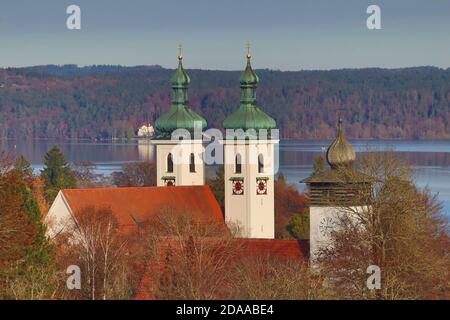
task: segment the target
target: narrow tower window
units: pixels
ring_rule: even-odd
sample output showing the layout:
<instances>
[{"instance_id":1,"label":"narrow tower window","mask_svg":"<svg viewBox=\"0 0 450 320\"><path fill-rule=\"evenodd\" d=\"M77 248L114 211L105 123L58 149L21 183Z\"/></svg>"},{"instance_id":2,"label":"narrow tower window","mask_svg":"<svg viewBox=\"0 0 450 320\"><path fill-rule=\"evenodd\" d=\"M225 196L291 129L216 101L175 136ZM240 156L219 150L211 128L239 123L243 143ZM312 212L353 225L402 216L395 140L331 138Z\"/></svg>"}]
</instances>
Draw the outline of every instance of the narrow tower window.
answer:
<instances>
[{"instance_id":1,"label":"narrow tower window","mask_svg":"<svg viewBox=\"0 0 450 320\"><path fill-rule=\"evenodd\" d=\"M238 174L242 173L242 162L241 155L239 154L237 154L235 160L235 173L240 173Z\"/></svg>"},{"instance_id":2,"label":"narrow tower window","mask_svg":"<svg viewBox=\"0 0 450 320\"><path fill-rule=\"evenodd\" d=\"M264 173L264 159L262 154L261 153L258 157L258 173Z\"/></svg>"},{"instance_id":3,"label":"narrow tower window","mask_svg":"<svg viewBox=\"0 0 450 320\"><path fill-rule=\"evenodd\" d=\"M171 153L169 153L167 157L167 172L169 173L173 173L173 157Z\"/></svg>"},{"instance_id":4,"label":"narrow tower window","mask_svg":"<svg viewBox=\"0 0 450 320\"><path fill-rule=\"evenodd\" d=\"M195 157L194 153L191 153L190 156L190 164L189 169L190 167L190 172L193 173L195 172Z\"/></svg>"}]
</instances>

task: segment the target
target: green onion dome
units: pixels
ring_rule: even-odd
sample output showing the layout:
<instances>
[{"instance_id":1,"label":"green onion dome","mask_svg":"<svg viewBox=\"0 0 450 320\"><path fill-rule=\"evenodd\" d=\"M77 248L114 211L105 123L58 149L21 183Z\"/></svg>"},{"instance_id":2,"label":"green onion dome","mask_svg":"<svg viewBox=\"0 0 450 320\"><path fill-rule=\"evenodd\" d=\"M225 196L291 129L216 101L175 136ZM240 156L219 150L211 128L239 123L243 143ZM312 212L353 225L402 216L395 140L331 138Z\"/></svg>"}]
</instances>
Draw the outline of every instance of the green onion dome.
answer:
<instances>
[{"instance_id":1,"label":"green onion dome","mask_svg":"<svg viewBox=\"0 0 450 320\"><path fill-rule=\"evenodd\" d=\"M182 88L187 87L190 83L190 79L188 75L185 71L182 64L182 57L180 54L178 58L179 62L178 67L175 73L172 77L171 79L171 83L173 88Z\"/></svg>"},{"instance_id":2,"label":"green onion dome","mask_svg":"<svg viewBox=\"0 0 450 320\"><path fill-rule=\"evenodd\" d=\"M257 86L259 79L255 72L253 70L251 66L251 55L247 53L247 64L245 69L240 78L240 82L241 86L247 86L245 85L252 86Z\"/></svg>"},{"instance_id":3,"label":"green onion dome","mask_svg":"<svg viewBox=\"0 0 450 320\"><path fill-rule=\"evenodd\" d=\"M256 90L259 79L255 72L253 70L251 64L251 56L248 52L247 57L247 64L245 69L240 78L240 86L241 90L240 107L233 113L224 120L223 124L225 129L242 129L244 130L253 129L257 130L262 129L272 129L276 128L276 121L256 106Z\"/></svg>"},{"instance_id":4,"label":"green onion dome","mask_svg":"<svg viewBox=\"0 0 450 320\"><path fill-rule=\"evenodd\" d=\"M178 55L179 62L178 67L171 79L172 91L172 102L170 110L159 117L155 122L156 128L162 137L169 137L174 130L179 129L185 129L191 132L193 132L195 128L203 130L208 125L205 119L193 111L188 105L188 100L187 91L190 79L183 67L182 60L182 54Z\"/></svg>"},{"instance_id":5,"label":"green onion dome","mask_svg":"<svg viewBox=\"0 0 450 320\"><path fill-rule=\"evenodd\" d=\"M342 127L342 121L340 118L339 123L338 136L329 147L326 154L326 158L331 168L335 169L341 167L350 167L356 159L356 155L351 144L347 140L344 135Z\"/></svg>"}]
</instances>

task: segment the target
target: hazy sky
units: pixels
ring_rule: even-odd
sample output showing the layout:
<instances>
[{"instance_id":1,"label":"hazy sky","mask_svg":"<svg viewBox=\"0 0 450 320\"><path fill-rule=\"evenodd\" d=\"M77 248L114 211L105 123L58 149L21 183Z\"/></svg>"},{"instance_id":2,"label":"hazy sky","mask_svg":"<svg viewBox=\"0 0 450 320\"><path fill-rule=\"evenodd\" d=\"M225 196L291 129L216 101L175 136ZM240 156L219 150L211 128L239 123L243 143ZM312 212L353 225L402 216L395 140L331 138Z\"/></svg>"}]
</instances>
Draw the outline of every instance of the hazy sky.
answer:
<instances>
[{"instance_id":1,"label":"hazy sky","mask_svg":"<svg viewBox=\"0 0 450 320\"><path fill-rule=\"evenodd\" d=\"M252 41L253 67L287 70L351 68L356 67L398 67L432 65L446 68L450 66L450 0L286 0L187 0L181 1L153 0L0 0L0 66L24 66L44 64L115 64L130 65L157 64L172 68L176 66L177 46L180 41L184 46L185 66L191 68L234 70L243 68L246 40ZM66 28L66 8L71 4L80 5L82 14L82 30L71 31ZM381 7L382 30L368 30L366 26L367 6L374 3Z\"/></svg>"}]
</instances>

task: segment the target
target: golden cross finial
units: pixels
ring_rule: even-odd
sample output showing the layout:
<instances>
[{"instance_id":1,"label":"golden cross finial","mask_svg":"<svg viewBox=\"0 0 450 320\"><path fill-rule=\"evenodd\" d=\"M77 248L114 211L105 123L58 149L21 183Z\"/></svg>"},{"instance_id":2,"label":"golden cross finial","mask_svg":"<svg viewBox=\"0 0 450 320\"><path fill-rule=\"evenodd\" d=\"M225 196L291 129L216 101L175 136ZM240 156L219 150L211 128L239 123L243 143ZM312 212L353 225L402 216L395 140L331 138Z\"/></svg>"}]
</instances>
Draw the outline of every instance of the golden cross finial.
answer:
<instances>
[{"instance_id":1,"label":"golden cross finial","mask_svg":"<svg viewBox=\"0 0 450 320\"><path fill-rule=\"evenodd\" d=\"M247 58L250 59L251 57L250 49L251 47L250 41L247 41L246 45L247 51Z\"/></svg>"},{"instance_id":2,"label":"golden cross finial","mask_svg":"<svg viewBox=\"0 0 450 320\"><path fill-rule=\"evenodd\" d=\"M183 45L179 44L178 49L179 49L179 53L178 58L180 60L182 60L183 56L182 51L182 46Z\"/></svg>"}]
</instances>

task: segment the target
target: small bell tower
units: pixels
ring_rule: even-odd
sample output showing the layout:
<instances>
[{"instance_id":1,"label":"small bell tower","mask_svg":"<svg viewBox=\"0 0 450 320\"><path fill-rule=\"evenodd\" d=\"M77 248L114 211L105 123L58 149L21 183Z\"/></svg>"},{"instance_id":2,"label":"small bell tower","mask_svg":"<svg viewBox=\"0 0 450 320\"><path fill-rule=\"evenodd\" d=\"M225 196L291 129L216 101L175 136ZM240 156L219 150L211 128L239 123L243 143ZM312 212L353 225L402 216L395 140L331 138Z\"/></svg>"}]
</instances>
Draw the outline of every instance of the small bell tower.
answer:
<instances>
[{"instance_id":1,"label":"small bell tower","mask_svg":"<svg viewBox=\"0 0 450 320\"><path fill-rule=\"evenodd\" d=\"M317 257L318 251L322 246L330 245L331 238L331 234L337 227L337 220L339 215L345 213L347 208L351 208L357 211L369 205L368 203L362 203L369 199L372 185L372 179L364 174L360 173L351 167L356 158L356 155L352 146L345 137L341 119L339 119L338 128L338 134L327 150L326 155L326 159L330 168L314 174L310 177L301 181L302 183L306 183L309 191L310 199L310 260L314 263Z\"/></svg>"}]
</instances>

